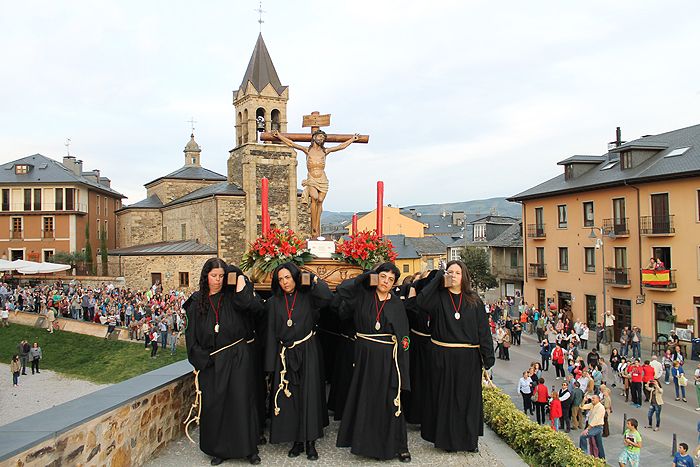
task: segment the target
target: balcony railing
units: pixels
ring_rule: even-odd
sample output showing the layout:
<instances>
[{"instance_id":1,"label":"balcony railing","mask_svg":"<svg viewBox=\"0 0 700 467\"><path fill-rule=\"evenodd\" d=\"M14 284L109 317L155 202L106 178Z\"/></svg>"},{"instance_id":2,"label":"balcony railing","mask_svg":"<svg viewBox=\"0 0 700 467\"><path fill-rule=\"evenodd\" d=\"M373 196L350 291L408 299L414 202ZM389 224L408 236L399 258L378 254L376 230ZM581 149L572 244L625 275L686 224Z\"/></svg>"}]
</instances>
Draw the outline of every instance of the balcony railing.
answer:
<instances>
[{"instance_id":1,"label":"balcony railing","mask_svg":"<svg viewBox=\"0 0 700 467\"><path fill-rule=\"evenodd\" d=\"M64 203L62 206L58 206L54 203L42 203L41 206L33 205L27 206L23 203L13 203L9 205L3 205L1 208L2 212L53 212L57 211L60 212L64 211L71 212L88 212L88 207L87 203L73 203L70 210ZM24 209L28 207L31 209ZM38 207L41 209L34 209Z\"/></svg>"},{"instance_id":2,"label":"balcony railing","mask_svg":"<svg viewBox=\"0 0 700 467\"><path fill-rule=\"evenodd\" d=\"M21 230L11 230L10 233L10 238L15 239L19 239L23 238L23 231Z\"/></svg>"},{"instance_id":3,"label":"balcony railing","mask_svg":"<svg viewBox=\"0 0 700 467\"><path fill-rule=\"evenodd\" d=\"M630 286L631 282L630 275L630 268L621 268L607 267L605 270L604 277L605 283L610 284L614 286Z\"/></svg>"},{"instance_id":4,"label":"balcony railing","mask_svg":"<svg viewBox=\"0 0 700 467\"><path fill-rule=\"evenodd\" d=\"M538 263L529 263L528 268L528 278L543 279L547 278L546 264Z\"/></svg>"},{"instance_id":5,"label":"balcony railing","mask_svg":"<svg viewBox=\"0 0 700 467\"><path fill-rule=\"evenodd\" d=\"M545 228L545 224L527 224L527 234L528 238L541 239L546 238Z\"/></svg>"},{"instance_id":6,"label":"balcony railing","mask_svg":"<svg viewBox=\"0 0 700 467\"><path fill-rule=\"evenodd\" d=\"M618 236L625 236L629 235L629 225L628 218L612 218L608 219L603 219L603 227L606 232L612 232Z\"/></svg>"},{"instance_id":7,"label":"balcony railing","mask_svg":"<svg viewBox=\"0 0 700 467\"><path fill-rule=\"evenodd\" d=\"M674 215L668 215L666 216L644 216L640 217L640 233L643 235L670 235L675 234L674 219Z\"/></svg>"},{"instance_id":8,"label":"balcony railing","mask_svg":"<svg viewBox=\"0 0 700 467\"><path fill-rule=\"evenodd\" d=\"M641 269L642 277L642 284L644 288L656 290L675 290L677 286L675 275L676 270L659 270Z\"/></svg>"},{"instance_id":9,"label":"balcony railing","mask_svg":"<svg viewBox=\"0 0 700 467\"><path fill-rule=\"evenodd\" d=\"M47 239L51 239L55 238L55 232L52 228L51 230L43 230L42 233L42 238Z\"/></svg>"}]
</instances>

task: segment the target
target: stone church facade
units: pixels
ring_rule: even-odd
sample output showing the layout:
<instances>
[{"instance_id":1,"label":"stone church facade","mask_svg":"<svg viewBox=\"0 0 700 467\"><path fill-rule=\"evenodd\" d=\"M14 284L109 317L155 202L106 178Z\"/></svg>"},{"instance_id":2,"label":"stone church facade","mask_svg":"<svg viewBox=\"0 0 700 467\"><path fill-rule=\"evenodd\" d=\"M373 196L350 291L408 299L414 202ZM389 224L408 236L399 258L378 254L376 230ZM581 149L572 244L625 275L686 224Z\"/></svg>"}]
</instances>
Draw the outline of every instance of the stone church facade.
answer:
<instances>
[{"instance_id":1,"label":"stone church facade","mask_svg":"<svg viewBox=\"0 0 700 467\"><path fill-rule=\"evenodd\" d=\"M261 206L260 193L261 179L266 176L269 181L269 205L271 225L292 229L307 238L310 230L308 206L301 203L297 180L297 160L295 151L281 144L257 142L257 132L277 129L286 132L288 87L281 84L263 39L260 34L239 90L235 91L233 103L236 114L236 147L229 152L226 176L201 166L201 149L192 135L184 150L185 163L181 168L145 184L147 198L117 210L117 248L108 252L108 266L110 275L124 276L127 286L142 289L158 281L167 289L197 289L202 264L210 257L217 256L228 262L238 263L247 247L261 232Z\"/></svg>"}]
</instances>

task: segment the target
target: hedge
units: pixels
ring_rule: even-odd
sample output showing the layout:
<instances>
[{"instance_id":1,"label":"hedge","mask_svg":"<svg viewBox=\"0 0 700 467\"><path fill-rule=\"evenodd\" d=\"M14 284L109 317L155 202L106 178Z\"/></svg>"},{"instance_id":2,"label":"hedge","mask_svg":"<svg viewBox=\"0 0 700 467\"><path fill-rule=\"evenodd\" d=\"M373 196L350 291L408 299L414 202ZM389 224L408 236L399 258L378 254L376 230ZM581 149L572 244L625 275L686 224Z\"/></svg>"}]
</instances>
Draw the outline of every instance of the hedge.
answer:
<instances>
[{"instance_id":1,"label":"hedge","mask_svg":"<svg viewBox=\"0 0 700 467\"><path fill-rule=\"evenodd\" d=\"M575 446L566 433L553 431L549 425L540 425L530 419L520 410L515 406L510 397L498 388L492 387L483 387L484 418L487 424L510 446L521 456L539 466L553 466L602 467L607 464L602 460L586 454L579 448Z\"/></svg>"}]
</instances>

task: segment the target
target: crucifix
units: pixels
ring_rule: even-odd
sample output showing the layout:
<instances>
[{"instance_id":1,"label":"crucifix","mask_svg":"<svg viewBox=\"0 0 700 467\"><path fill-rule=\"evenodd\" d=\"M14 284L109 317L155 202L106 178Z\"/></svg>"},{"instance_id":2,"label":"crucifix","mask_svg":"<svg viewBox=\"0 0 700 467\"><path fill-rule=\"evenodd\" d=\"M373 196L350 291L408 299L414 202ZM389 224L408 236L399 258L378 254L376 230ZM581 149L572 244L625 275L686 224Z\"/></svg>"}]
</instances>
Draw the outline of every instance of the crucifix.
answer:
<instances>
[{"instance_id":1,"label":"crucifix","mask_svg":"<svg viewBox=\"0 0 700 467\"><path fill-rule=\"evenodd\" d=\"M353 143L368 143L369 135L349 134L327 134L320 128L330 126L330 114L321 115L319 112L315 111L308 115L303 116L303 122L302 127L309 127L311 131L307 133L281 133L276 130L269 132L263 132L260 136L261 141L274 142L278 141L292 148L305 153L308 174L308 178L302 181L303 190L302 201L306 204L310 204L311 224L311 235L313 239L321 236L320 222L323 202L328 192L329 182L325 173L326 158L328 154L344 149ZM336 146L327 148L323 145L327 142L340 143ZM311 142L308 147L300 146L295 142Z\"/></svg>"},{"instance_id":2,"label":"crucifix","mask_svg":"<svg viewBox=\"0 0 700 467\"><path fill-rule=\"evenodd\" d=\"M191 118L191 119L185 122L190 123L192 134L194 133L195 128L194 124L198 122L192 117Z\"/></svg>"}]
</instances>

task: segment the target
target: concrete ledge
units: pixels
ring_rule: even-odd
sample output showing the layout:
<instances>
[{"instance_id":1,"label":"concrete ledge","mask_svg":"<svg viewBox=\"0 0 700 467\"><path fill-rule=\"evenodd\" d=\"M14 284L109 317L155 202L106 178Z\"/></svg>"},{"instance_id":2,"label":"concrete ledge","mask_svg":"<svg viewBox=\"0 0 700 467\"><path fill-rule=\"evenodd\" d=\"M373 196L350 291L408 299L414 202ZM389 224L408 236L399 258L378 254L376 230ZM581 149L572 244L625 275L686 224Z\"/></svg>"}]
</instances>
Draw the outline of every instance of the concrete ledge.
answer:
<instances>
[{"instance_id":1,"label":"concrete ledge","mask_svg":"<svg viewBox=\"0 0 700 467\"><path fill-rule=\"evenodd\" d=\"M45 465L53 463L67 465L89 463L121 465L141 464L170 440L181 436L184 427L182 423L193 398L192 367L188 361L184 360L158 369L24 418L0 427L0 463L11 465Z\"/></svg>"},{"instance_id":2,"label":"concrete ledge","mask_svg":"<svg viewBox=\"0 0 700 467\"><path fill-rule=\"evenodd\" d=\"M58 320L61 330L87 335L104 338L107 331L107 325L100 324L69 318L59 317ZM45 319L45 315L28 312L18 312L16 316L14 312L11 312L9 317L10 323L15 323L34 327L40 317ZM128 329L119 327L116 329L120 331L117 340L129 342L139 342L143 345L143 341L137 341L129 340L128 335ZM43 328L46 329L46 324Z\"/></svg>"}]
</instances>

